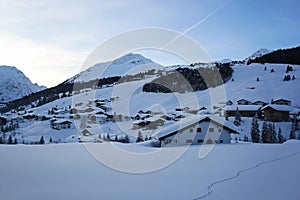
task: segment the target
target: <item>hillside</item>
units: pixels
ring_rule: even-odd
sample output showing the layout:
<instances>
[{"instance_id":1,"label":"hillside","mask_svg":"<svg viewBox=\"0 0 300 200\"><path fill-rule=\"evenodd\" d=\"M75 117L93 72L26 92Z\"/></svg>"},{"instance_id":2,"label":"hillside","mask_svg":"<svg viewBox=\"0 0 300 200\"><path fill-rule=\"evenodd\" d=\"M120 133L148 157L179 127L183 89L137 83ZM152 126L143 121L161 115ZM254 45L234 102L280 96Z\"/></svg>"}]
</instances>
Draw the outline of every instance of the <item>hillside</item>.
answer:
<instances>
[{"instance_id":1,"label":"hillside","mask_svg":"<svg viewBox=\"0 0 300 200\"><path fill-rule=\"evenodd\" d=\"M46 87L42 87L36 84L33 84L24 74L24 73L19 70L15 67L7 66L0 66L0 102L6 102L21 98L32 93L34 93L42 90Z\"/></svg>"},{"instance_id":2,"label":"hillside","mask_svg":"<svg viewBox=\"0 0 300 200\"><path fill-rule=\"evenodd\" d=\"M279 64L280 63L291 64L295 64L300 65L300 46L298 47L287 49L280 49L266 54L258 57L252 58L252 59L250 58L247 63L249 64L254 63L275 63Z\"/></svg>"},{"instance_id":3,"label":"hillside","mask_svg":"<svg viewBox=\"0 0 300 200\"><path fill-rule=\"evenodd\" d=\"M293 65L291 70L287 71L287 64L259 64L255 63L248 65L237 62L218 64L219 65L231 65L229 76L225 76L228 81L223 85L215 85L211 88L193 92L189 91L182 91L170 93L162 93L144 92L143 88L154 80L176 70L182 71L187 70L194 70L195 66L182 66L151 70L146 70L126 75L122 77L118 76L92 80L95 75L95 67L82 72L84 79L77 76L78 80L89 80L86 82L76 81L74 77L55 87L44 90L12 102L2 109L5 117L19 121L18 127L11 125L5 128L6 138L12 133L19 143L29 143L38 141L42 134L45 138L47 144L51 137L56 142L77 142L78 135L84 134L97 136L97 134L116 136L122 138L129 135L131 143L135 141L138 131L142 131L144 137L152 135L156 131L172 124L184 117L197 113L200 108L206 108L205 114L224 115L226 102L231 101L235 106L238 100L245 99L252 102L259 101L269 104L272 100L283 98L291 101L291 113L299 113L300 102L298 95L300 80L300 65ZM244 118L239 128L241 133L239 138L243 139L244 134L249 137L252 118ZM291 122L279 122L275 124L276 130L280 127L285 138L288 139L291 126ZM128 67L128 63L132 63L132 60L123 58L113 61L119 69L123 66ZM133 69L141 67L150 60L146 59L139 64L129 64ZM200 64L203 69L214 66L216 64ZM70 126L60 125L55 124L70 122ZM288 76L293 77L288 81L284 81L284 77ZM168 83L173 83L177 79L170 79ZM142 57L134 55L133 59ZM153 122L159 124L152 127ZM93 136L90 140L98 140ZM14 126L13 132L8 131ZM192 78L192 75L182 77ZM76 83L75 90L72 82ZM190 111L183 111L187 107ZM121 75L121 72L113 75ZM260 127L263 121L259 121ZM228 119L233 122L233 118Z\"/></svg>"}]
</instances>

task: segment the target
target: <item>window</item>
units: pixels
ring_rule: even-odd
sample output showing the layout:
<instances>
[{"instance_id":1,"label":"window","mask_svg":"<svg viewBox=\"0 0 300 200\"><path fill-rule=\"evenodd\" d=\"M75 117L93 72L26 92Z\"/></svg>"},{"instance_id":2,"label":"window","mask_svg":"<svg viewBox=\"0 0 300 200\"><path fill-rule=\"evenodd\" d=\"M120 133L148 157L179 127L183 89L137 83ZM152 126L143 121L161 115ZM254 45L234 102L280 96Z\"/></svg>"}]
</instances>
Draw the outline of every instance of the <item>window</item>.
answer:
<instances>
[{"instance_id":1,"label":"window","mask_svg":"<svg viewBox=\"0 0 300 200\"><path fill-rule=\"evenodd\" d=\"M171 139L165 139L164 142L165 144L169 144L171 141Z\"/></svg>"},{"instance_id":2,"label":"window","mask_svg":"<svg viewBox=\"0 0 300 200\"><path fill-rule=\"evenodd\" d=\"M204 140L200 139L199 138L198 143L203 143Z\"/></svg>"},{"instance_id":3,"label":"window","mask_svg":"<svg viewBox=\"0 0 300 200\"><path fill-rule=\"evenodd\" d=\"M223 140L220 140L220 144L224 143L223 142Z\"/></svg>"},{"instance_id":4,"label":"window","mask_svg":"<svg viewBox=\"0 0 300 200\"><path fill-rule=\"evenodd\" d=\"M202 128L198 127L200 128L197 128L197 132L202 132Z\"/></svg>"},{"instance_id":5,"label":"window","mask_svg":"<svg viewBox=\"0 0 300 200\"><path fill-rule=\"evenodd\" d=\"M209 128L209 132L214 132L214 128Z\"/></svg>"},{"instance_id":6,"label":"window","mask_svg":"<svg viewBox=\"0 0 300 200\"><path fill-rule=\"evenodd\" d=\"M218 132L221 133L222 129L220 128L218 128Z\"/></svg>"},{"instance_id":7,"label":"window","mask_svg":"<svg viewBox=\"0 0 300 200\"><path fill-rule=\"evenodd\" d=\"M190 132L191 133L193 133L193 129L191 127Z\"/></svg>"},{"instance_id":8,"label":"window","mask_svg":"<svg viewBox=\"0 0 300 200\"><path fill-rule=\"evenodd\" d=\"M187 141L186 139L186 144L191 144L192 142L192 140L188 139Z\"/></svg>"}]
</instances>

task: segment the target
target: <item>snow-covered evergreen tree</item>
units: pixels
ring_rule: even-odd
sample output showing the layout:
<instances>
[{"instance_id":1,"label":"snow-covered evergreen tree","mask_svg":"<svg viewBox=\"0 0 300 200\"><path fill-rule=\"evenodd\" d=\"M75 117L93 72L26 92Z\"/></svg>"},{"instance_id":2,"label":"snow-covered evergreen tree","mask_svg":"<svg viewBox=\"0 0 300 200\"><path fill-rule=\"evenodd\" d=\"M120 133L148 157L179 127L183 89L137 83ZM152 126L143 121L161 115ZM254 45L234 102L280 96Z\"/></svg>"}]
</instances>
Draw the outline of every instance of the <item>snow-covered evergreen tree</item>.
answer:
<instances>
[{"instance_id":1,"label":"snow-covered evergreen tree","mask_svg":"<svg viewBox=\"0 0 300 200\"><path fill-rule=\"evenodd\" d=\"M283 143L284 141L284 140L281 129L279 126L278 131L278 140L277 138L278 143Z\"/></svg>"},{"instance_id":2,"label":"snow-covered evergreen tree","mask_svg":"<svg viewBox=\"0 0 300 200\"><path fill-rule=\"evenodd\" d=\"M295 128L294 122L291 127L290 134L290 138L288 139L296 139Z\"/></svg>"},{"instance_id":3,"label":"snow-covered evergreen tree","mask_svg":"<svg viewBox=\"0 0 300 200\"><path fill-rule=\"evenodd\" d=\"M138 142L136 143L144 141L143 138L141 131L140 132L139 130L138 135L136 142Z\"/></svg>"},{"instance_id":4,"label":"snow-covered evergreen tree","mask_svg":"<svg viewBox=\"0 0 300 200\"><path fill-rule=\"evenodd\" d=\"M111 139L109 134L108 133L106 137L109 142Z\"/></svg>"},{"instance_id":5,"label":"snow-covered evergreen tree","mask_svg":"<svg viewBox=\"0 0 300 200\"><path fill-rule=\"evenodd\" d=\"M44 144L45 143L44 138L42 135L39 142L40 144Z\"/></svg>"},{"instance_id":6,"label":"snow-covered evergreen tree","mask_svg":"<svg viewBox=\"0 0 300 200\"><path fill-rule=\"evenodd\" d=\"M12 144L13 142L11 134L8 139L8 144Z\"/></svg>"},{"instance_id":7,"label":"snow-covered evergreen tree","mask_svg":"<svg viewBox=\"0 0 300 200\"><path fill-rule=\"evenodd\" d=\"M235 113L235 119L234 124L238 126L241 125L241 115L238 109L238 107Z\"/></svg>"},{"instance_id":8,"label":"snow-covered evergreen tree","mask_svg":"<svg viewBox=\"0 0 300 200\"><path fill-rule=\"evenodd\" d=\"M264 120L262 127L262 133L261 138L262 136L262 142L265 143L269 143L270 140L269 137L270 139L269 134L269 129L267 124Z\"/></svg>"},{"instance_id":9,"label":"snow-covered evergreen tree","mask_svg":"<svg viewBox=\"0 0 300 200\"><path fill-rule=\"evenodd\" d=\"M270 122L269 126L270 136L270 143L276 143L277 141L277 136L275 128L275 124L273 123L272 125Z\"/></svg>"},{"instance_id":10,"label":"snow-covered evergreen tree","mask_svg":"<svg viewBox=\"0 0 300 200\"><path fill-rule=\"evenodd\" d=\"M251 138L252 142L257 143L261 142L260 141L260 134L259 125L257 119L254 117L252 121L251 128Z\"/></svg>"},{"instance_id":11,"label":"snow-covered evergreen tree","mask_svg":"<svg viewBox=\"0 0 300 200\"><path fill-rule=\"evenodd\" d=\"M129 143L129 138L127 134L126 134L124 139L124 143Z\"/></svg>"},{"instance_id":12,"label":"snow-covered evergreen tree","mask_svg":"<svg viewBox=\"0 0 300 200\"><path fill-rule=\"evenodd\" d=\"M295 130L299 130L298 121L297 120L297 116L295 113L293 116L293 121L295 129Z\"/></svg>"}]
</instances>

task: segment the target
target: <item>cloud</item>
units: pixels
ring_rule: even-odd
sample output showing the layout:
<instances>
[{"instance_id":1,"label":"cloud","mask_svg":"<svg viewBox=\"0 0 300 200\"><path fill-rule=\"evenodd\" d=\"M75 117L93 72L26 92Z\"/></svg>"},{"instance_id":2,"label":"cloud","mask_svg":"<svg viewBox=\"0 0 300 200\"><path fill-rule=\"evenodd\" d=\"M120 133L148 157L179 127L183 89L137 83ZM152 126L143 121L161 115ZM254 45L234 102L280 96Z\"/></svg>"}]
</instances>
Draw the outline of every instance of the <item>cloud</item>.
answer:
<instances>
[{"instance_id":1,"label":"cloud","mask_svg":"<svg viewBox=\"0 0 300 200\"><path fill-rule=\"evenodd\" d=\"M79 51L73 51L69 50L57 45L52 45L45 43L40 43L33 41L14 35L11 33L0 32L0 64L15 66L26 74L32 81L42 85L53 86L60 82L61 82L79 72L80 67L84 60L87 56L89 52Z\"/></svg>"}]
</instances>

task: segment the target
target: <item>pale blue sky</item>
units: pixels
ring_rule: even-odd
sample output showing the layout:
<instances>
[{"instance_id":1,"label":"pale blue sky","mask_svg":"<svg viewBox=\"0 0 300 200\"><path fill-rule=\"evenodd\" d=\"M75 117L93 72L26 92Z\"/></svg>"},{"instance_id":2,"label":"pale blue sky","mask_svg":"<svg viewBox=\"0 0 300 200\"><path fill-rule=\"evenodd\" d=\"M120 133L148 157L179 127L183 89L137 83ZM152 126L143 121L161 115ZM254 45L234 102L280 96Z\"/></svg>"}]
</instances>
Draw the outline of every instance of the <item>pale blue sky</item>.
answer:
<instances>
[{"instance_id":1,"label":"pale blue sky","mask_svg":"<svg viewBox=\"0 0 300 200\"><path fill-rule=\"evenodd\" d=\"M171 29L182 32L194 25L222 4L225 5L200 25L191 30L186 34L200 44L208 53L212 59L219 60L224 58L243 59L261 47L272 49L293 47L300 45L300 16L299 12L300 0L266 0L256 1L230 0L226 1L222 0L161 1L147 0L97 0L44 0L40 1L32 0L0 0L0 64L17 66L34 82L48 86L53 86L63 81L78 72L85 59L95 48L108 39L120 33L143 27L158 27ZM156 56L153 60L163 64L175 64L169 59Z\"/></svg>"}]
</instances>

